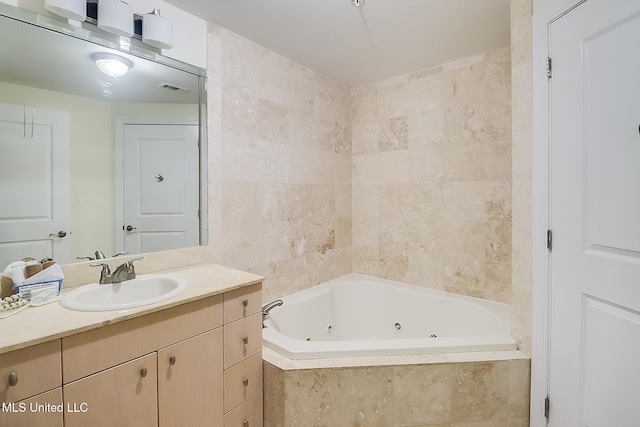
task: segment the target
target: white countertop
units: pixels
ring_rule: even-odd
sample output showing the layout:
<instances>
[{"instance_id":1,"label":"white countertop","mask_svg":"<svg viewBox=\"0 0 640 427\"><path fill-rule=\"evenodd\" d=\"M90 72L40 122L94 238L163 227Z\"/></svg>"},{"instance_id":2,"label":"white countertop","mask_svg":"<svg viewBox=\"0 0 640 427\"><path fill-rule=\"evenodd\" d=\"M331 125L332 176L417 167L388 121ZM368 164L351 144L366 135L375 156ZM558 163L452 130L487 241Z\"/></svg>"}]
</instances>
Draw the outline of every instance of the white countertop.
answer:
<instances>
[{"instance_id":1,"label":"white countertop","mask_svg":"<svg viewBox=\"0 0 640 427\"><path fill-rule=\"evenodd\" d=\"M0 354L107 325L158 311L261 282L263 278L257 275L214 264L202 264L152 273L183 278L189 282L189 288L179 295L158 303L125 310L90 312L77 311L66 309L56 302L38 307L30 307L12 316L0 320ZM62 290L62 296L73 289Z\"/></svg>"}]
</instances>

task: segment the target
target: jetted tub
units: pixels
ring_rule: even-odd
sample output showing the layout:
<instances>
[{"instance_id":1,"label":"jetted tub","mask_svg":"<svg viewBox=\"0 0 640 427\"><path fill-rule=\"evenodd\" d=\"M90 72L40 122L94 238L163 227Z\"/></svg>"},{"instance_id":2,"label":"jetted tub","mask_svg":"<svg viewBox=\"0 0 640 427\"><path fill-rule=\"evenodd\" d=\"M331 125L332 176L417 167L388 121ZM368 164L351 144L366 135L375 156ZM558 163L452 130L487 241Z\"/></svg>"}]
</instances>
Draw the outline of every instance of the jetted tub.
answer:
<instances>
[{"instance_id":1,"label":"jetted tub","mask_svg":"<svg viewBox=\"0 0 640 427\"><path fill-rule=\"evenodd\" d=\"M263 335L263 345L290 359L310 359L373 356L512 350L516 350L516 343L510 336L510 306L504 304L357 274L349 274L282 298L283 305L273 308L264 322Z\"/></svg>"}]
</instances>

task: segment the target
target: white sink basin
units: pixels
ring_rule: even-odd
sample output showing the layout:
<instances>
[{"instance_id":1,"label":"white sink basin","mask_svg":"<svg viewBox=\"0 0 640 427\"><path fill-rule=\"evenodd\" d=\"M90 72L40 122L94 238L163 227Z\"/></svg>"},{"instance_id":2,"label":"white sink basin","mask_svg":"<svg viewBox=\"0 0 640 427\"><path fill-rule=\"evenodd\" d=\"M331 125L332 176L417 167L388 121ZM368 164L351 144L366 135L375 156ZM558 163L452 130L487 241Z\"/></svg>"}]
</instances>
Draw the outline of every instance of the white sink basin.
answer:
<instances>
[{"instance_id":1,"label":"white sink basin","mask_svg":"<svg viewBox=\"0 0 640 427\"><path fill-rule=\"evenodd\" d=\"M188 281L176 278L158 275L141 275L134 279L122 282L109 284L102 284L94 283L82 286L63 296L59 303L65 308L82 311L102 311L128 309L159 302L175 296L186 290L189 286Z\"/></svg>"}]
</instances>

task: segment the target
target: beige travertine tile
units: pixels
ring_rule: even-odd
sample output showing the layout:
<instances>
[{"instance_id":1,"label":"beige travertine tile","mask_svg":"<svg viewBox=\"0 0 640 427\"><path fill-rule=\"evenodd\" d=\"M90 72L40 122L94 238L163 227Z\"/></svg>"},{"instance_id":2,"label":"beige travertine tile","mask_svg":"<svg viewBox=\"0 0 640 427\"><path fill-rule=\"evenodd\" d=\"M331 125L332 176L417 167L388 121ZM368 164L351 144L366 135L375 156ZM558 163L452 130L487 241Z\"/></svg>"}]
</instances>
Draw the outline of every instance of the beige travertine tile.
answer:
<instances>
[{"instance_id":1,"label":"beige travertine tile","mask_svg":"<svg viewBox=\"0 0 640 427\"><path fill-rule=\"evenodd\" d=\"M411 425L447 423L452 420L453 396L457 373L454 365L445 364L441 365L422 365L393 367L393 418L396 425Z\"/></svg>"},{"instance_id":2,"label":"beige travertine tile","mask_svg":"<svg viewBox=\"0 0 640 427\"><path fill-rule=\"evenodd\" d=\"M508 427L507 421L506 420L504 421L490 421L482 422L460 423L455 423L451 424L451 427Z\"/></svg>"},{"instance_id":3,"label":"beige travertine tile","mask_svg":"<svg viewBox=\"0 0 640 427\"><path fill-rule=\"evenodd\" d=\"M263 418L268 421L269 425L276 427L283 427L285 424L284 420L285 410L285 380L284 382L285 371L281 370L266 362L263 362Z\"/></svg>"},{"instance_id":4,"label":"beige travertine tile","mask_svg":"<svg viewBox=\"0 0 640 427\"><path fill-rule=\"evenodd\" d=\"M531 354L531 330L532 302L531 298L532 278L532 251L531 247L532 209L533 124L532 31L531 26L532 0L516 0L511 3L512 106L512 130L513 148L512 152L513 198L512 275L513 291L511 300L512 308L512 335L516 340L520 349L526 353ZM514 420L509 426L529 425L527 421L521 422Z\"/></svg>"},{"instance_id":5,"label":"beige travertine tile","mask_svg":"<svg viewBox=\"0 0 640 427\"><path fill-rule=\"evenodd\" d=\"M404 150L408 149L408 123L406 115L405 117L397 117L383 121L379 130L378 139L378 151L383 151Z\"/></svg>"},{"instance_id":6,"label":"beige travertine tile","mask_svg":"<svg viewBox=\"0 0 640 427\"><path fill-rule=\"evenodd\" d=\"M508 375L507 362L494 362L492 363L477 363L465 364L458 366L453 364L455 379L452 402L452 420L457 422L506 420L508 390L507 383Z\"/></svg>"},{"instance_id":7,"label":"beige travertine tile","mask_svg":"<svg viewBox=\"0 0 640 427\"><path fill-rule=\"evenodd\" d=\"M529 419L529 414L531 369L530 365L532 361L524 359L525 360L512 360L508 361L508 396L507 419Z\"/></svg>"},{"instance_id":8,"label":"beige travertine tile","mask_svg":"<svg viewBox=\"0 0 640 427\"><path fill-rule=\"evenodd\" d=\"M327 369L307 371L286 371L287 387L285 391L286 408L285 426L329 426L345 425L378 426L391 425L392 383L392 367L378 367L375 368Z\"/></svg>"},{"instance_id":9,"label":"beige travertine tile","mask_svg":"<svg viewBox=\"0 0 640 427\"><path fill-rule=\"evenodd\" d=\"M485 283L484 262L474 259L466 259L449 257L445 257L445 291L470 296L482 298L486 292Z\"/></svg>"}]
</instances>

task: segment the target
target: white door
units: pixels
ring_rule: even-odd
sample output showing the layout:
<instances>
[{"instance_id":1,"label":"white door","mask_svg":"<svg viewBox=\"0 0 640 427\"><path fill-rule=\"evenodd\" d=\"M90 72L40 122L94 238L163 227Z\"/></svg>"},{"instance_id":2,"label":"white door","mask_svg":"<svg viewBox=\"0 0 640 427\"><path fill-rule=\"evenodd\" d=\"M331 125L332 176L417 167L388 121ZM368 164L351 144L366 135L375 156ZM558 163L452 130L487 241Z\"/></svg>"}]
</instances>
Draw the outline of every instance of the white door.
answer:
<instances>
[{"instance_id":1,"label":"white door","mask_svg":"<svg viewBox=\"0 0 640 427\"><path fill-rule=\"evenodd\" d=\"M549 386L550 407L548 425L556 427L640 427L640 27L640 0L589 0L550 25L550 53L553 68L550 83L550 220L553 233L553 243L550 260L551 270Z\"/></svg>"},{"instance_id":2,"label":"white door","mask_svg":"<svg viewBox=\"0 0 640 427\"><path fill-rule=\"evenodd\" d=\"M70 263L69 224L69 163L69 130L70 116L68 112L18 105L0 103L0 271L11 262L29 256L37 258L51 257L62 263Z\"/></svg>"},{"instance_id":3,"label":"white door","mask_svg":"<svg viewBox=\"0 0 640 427\"><path fill-rule=\"evenodd\" d=\"M150 252L195 246L199 245L199 182L198 125L125 125L123 133L124 146L123 150L124 238L124 250L131 253Z\"/></svg>"}]
</instances>

